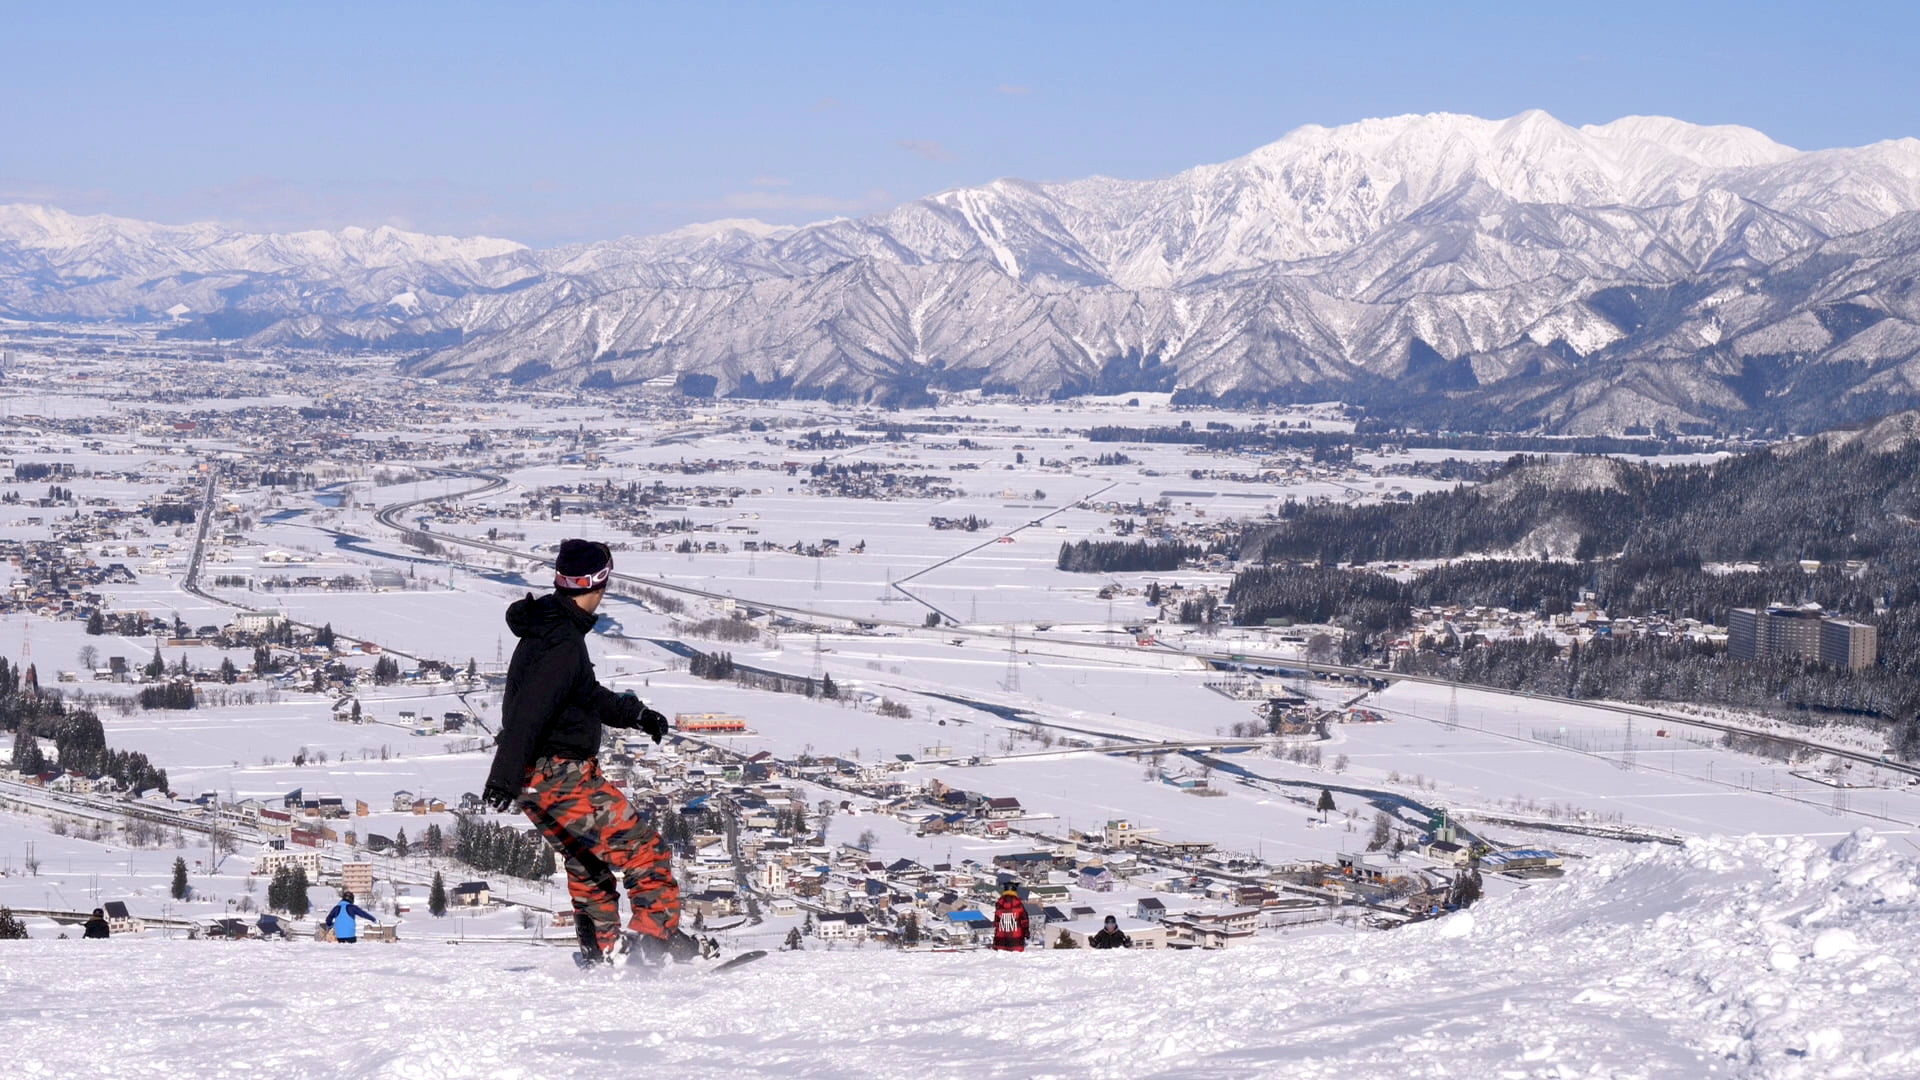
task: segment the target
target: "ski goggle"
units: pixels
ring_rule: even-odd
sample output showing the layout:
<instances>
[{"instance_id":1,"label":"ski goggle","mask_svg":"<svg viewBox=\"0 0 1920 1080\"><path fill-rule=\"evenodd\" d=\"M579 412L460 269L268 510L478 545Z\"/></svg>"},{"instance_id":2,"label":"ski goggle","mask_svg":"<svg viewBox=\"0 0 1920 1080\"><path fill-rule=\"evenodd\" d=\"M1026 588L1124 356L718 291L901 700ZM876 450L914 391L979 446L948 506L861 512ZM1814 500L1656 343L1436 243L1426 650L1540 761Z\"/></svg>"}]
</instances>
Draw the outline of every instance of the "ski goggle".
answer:
<instances>
[{"instance_id":1,"label":"ski goggle","mask_svg":"<svg viewBox=\"0 0 1920 1080\"><path fill-rule=\"evenodd\" d=\"M593 574L576 576L562 574L556 571L554 579L555 587L588 590L596 589L604 585L610 577L611 563Z\"/></svg>"}]
</instances>

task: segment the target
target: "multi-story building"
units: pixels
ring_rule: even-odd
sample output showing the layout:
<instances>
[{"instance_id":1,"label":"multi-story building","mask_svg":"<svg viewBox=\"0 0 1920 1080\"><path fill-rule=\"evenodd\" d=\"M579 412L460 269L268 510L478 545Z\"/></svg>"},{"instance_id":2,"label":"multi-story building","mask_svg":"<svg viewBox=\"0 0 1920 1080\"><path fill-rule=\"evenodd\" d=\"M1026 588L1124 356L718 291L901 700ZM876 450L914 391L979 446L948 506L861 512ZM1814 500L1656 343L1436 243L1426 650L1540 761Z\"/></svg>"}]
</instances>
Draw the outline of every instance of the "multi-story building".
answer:
<instances>
[{"instance_id":1,"label":"multi-story building","mask_svg":"<svg viewBox=\"0 0 1920 1080\"><path fill-rule=\"evenodd\" d=\"M271 877L283 866L305 869L310 881L318 882L321 866L320 853L316 850L296 851L292 850L263 850L254 855L254 874Z\"/></svg>"},{"instance_id":2,"label":"multi-story building","mask_svg":"<svg viewBox=\"0 0 1920 1080\"><path fill-rule=\"evenodd\" d=\"M1822 622L1819 657L1823 664L1855 670L1871 666L1877 661L1877 628L1872 625L1837 619L1829 619Z\"/></svg>"},{"instance_id":3,"label":"multi-story building","mask_svg":"<svg viewBox=\"0 0 1920 1080\"><path fill-rule=\"evenodd\" d=\"M373 877L373 865L367 862L347 862L342 865L343 890L352 893L358 898L370 899L372 895Z\"/></svg>"},{"instance_id":4,"label":"multi-story building","mask_svg":"<svg viewBox=\"0 0 1920 1080\"><path fill-rule=\"evenodd\" d=\"M1877 631L1873 626L1825 616L1817 606L1797 607L1771 606L1763 610L1740 608L1730 611L1728 623L1728 652L1733 659L1745 660L1801 658L1855 670L1873 665L1877 658Z\"/></svg>"}]
</instances>

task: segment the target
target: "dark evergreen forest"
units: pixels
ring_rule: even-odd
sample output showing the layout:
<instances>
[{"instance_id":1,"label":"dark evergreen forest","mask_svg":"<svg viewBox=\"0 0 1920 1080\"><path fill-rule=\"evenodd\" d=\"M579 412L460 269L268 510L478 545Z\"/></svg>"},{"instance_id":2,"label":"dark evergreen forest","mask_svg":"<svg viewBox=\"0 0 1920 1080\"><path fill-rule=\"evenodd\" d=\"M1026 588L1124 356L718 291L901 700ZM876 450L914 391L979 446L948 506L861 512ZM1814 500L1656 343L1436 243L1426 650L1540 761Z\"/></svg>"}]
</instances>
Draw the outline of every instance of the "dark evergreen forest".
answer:
<instances>
[{"instance_id":1,"label":"dark evergreen forest","mask_svg":"<svg viewBox=\"0 0 1920 1080\"><path fill-rule=\"evenodd\" d=\"M1070 543L1063 541L1055 564L1059 570L1071 572L1122 572L1145 571L1164 572L1177 570L1185 560L1199 558L1207 551L1199 545L1174 542L1152 543L1145 541L1080 541Z\"/></svg>"},{"instance_id":2,"label":"dark evergreen forest","mask_svg":"<svg viewBox=\"0 0 1920 1080\"><path fill-rule=\"evenodd\" d=\"M1725 626L1730 608L1808 602L1878 627L1880 663L1856 674L1797 663L1730 661L1720 650L1669 639L1596 641L1578 661L1542 644L1510 643L1422 652L1399 662L1473 682L1591 697L1710 701L1803 718L1815 709L1903 725L1903 747L1920 752L1920 442L1891 449L1812 443L1765 449L1706 465L1664 467L1631 462L1592 463L1583 483L1567 483L1568 472L1535 458L1515 457L1487 485L1435 493L1398 505L1287 504L1277 524L1255 527L1241 545L1265 562L1238 575L1228 595L1237 621L1250 625L1277 618L1341 624L1362 637L1348 652L1371 652L1382 636L1407 627L1412 607L1486 605L1553 614L1567 610L1586 589L1610 616L1690 618ZM1469 559L1422 571L1405 580L1360 568L1379 561L1443 559L1510 549L1539 530L1560 533L1573 546L1576 560ZM1758 568L1728 572L1724 563L1752 563ZM1800 560L1820 560L1817 572L1803 570Z\"/></svg>"}]
</instances>

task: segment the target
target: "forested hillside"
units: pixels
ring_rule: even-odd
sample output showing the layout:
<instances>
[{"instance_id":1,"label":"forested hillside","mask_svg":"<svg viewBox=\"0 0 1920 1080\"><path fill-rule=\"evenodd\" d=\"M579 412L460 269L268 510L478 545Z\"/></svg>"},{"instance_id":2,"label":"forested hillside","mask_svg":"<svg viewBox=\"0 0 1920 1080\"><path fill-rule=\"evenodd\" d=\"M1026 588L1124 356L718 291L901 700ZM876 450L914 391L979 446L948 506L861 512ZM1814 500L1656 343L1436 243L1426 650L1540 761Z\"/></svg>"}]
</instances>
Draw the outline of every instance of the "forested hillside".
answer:
<instances>
[{"instance_id":1,"label":"forested hillside","mask_svg":"<svg viewBox=\"0 0 1920 1080\"><path fill-rule=\"evenodd\" d=\"M1400 662L1472 681L1597 697L1713 701L1793 715L1830 709L1904 725L1906 742L1920 743L1912 720L1920 708L1920 441L1886 446L1813 440L1702 465L1667 467L1602 458L1554 462L1517 456L1487 484L1426 495L1406 505L1288 504L1279 524L1254 529L1242 548L1268 561L1238 574L1229 594L1238 621L1252 625L1277 617L1342 624L1362 637L1348 652L1369 651L1369 637L1405 628L1412 607L1485 605L1552 614L1566 610L1586 590L1613 618L1662 614L1725 626L1729 609L1778 602L1811 603L1880 628L1880 665L1853 674L1804 665L1734 663L1715 651L1674 644L1612 642L1590 651L1582 672L1556 651L1512 645L1415 656ZM1543 533L1559 537L1572 559L1473 558L1434 567L1404 579L1364 568L1377 561L1442 559L1510 552ZM1800 560L1821 561L1810 573Z\"/></svg>"},{"instance_id":2,"label":"forested hillside","mask_svg":"<svg viewBox=\"0 0 1920 1080\"><path fill-rule=\"evenodd\" d=\"M1772 561L1810 559L1911 560L1920 548L1920 441L1881 451L1861 442L1836 448L1818 440L1759 450L1707 465L1661 466L1598 458L1578 479L1538 458L1517 457L1487 485L1429 494L1408 503L1358 507L1289 503L1282 508L1282 523L1250 538L1245 550L1276 559L1340 562L1442 558L1504 550L1542 526L1565 526L1579 534L1579 558L1619 554L1654 564L1696 565L1703 561Z\"/></svg>"}]
</instances>

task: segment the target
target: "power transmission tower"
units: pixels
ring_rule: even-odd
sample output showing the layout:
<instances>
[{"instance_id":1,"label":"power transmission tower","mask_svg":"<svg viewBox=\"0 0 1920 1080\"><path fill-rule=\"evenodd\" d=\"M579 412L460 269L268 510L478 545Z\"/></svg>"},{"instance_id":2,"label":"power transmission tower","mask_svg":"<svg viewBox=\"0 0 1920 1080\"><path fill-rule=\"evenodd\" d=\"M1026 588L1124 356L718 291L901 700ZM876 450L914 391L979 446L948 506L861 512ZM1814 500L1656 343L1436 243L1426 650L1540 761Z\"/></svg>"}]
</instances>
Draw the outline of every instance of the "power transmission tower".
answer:
<instances>
[{"instance_id":1,"label":"power transmission tower","mask_svg":"<svg viewBox=\"0 0 1920 1080\"><path fill-rule=\"evenodd\" d=\"M816 683L820 680L823 674L823 648L820 636L817 632L814 636L813 655L811 677Z\"/></svg>"},{"instance_id":2,"label":"power transmission tower","mask_svg":"<svg viewBox=\"0 0 1920 1080\"><path fill-rule=\"evenodd\" d=\"M1458 683L1450 685L1449 701L1446 714L1445 725L1452 730L1458 730L1460 726L1460 721L1458 695Z\"/></svg>"},{"instance_id":3,"label":"power transmission tower","mask_svg":"<svg viewBox=\"0 0 1920 1080\"><path fill-rule=\"evenodd\" d=\"M880 600L884 605L891 605L894 601L893 571L888 567L885 587Z\"/></svg>"},{"instance_id":4,"label":"power transmission tower","mask_svg":"<svg viewBox=\"0 0 1920 1080\"><path fill-rule=\"evenodd\" d=\"M822 581L821 558L816 556L815 569L815 576L813 586L813 591L818 592L822 591Z\"/></svg>"},{"instance_id":5,"label":"power transmission tower","mask_svg":"<svg viewBox=\"0 0 1920 1080\"><path fill-rule=\"evenodd\" d=\"M1621 769L1632 770L1636 764L1636 753L1634 743L1634 726L1632 714L1628 714L1626 719L1623 750L1621 756Z\"/></svg>"},{"instance_id":6,"label":"power transmission tower","mask_svg":"<svg viewBox=\"0 0 1920 1080\"><path fill-rule=\"evenodd\" d=\"M1020 689L1020 679L1017 655L1017 627L1010 626L1007 672L1003 684L1003 689L1010 693L1018 693Z\"/></svg>"}]
</instances>

